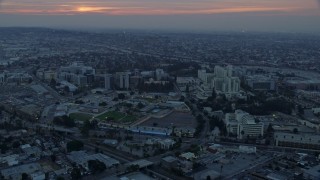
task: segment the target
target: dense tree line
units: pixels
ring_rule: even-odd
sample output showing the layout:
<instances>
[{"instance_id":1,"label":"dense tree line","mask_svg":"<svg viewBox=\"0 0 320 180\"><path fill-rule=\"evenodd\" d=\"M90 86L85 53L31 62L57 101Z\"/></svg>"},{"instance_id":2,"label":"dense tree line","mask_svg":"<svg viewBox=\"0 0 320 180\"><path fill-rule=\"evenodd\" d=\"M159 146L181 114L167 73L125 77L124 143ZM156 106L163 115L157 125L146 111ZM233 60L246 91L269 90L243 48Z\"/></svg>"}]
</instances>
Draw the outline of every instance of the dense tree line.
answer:
<instances>
[{"instance_id":1,"label":"dense tree line","mask_svg":"<svg viewBox=\"0 0 320 180\"><path fill-rule=\"evenodd\" d=\"M248 106L244 107L241 109L253 115L267 115L271 113L276 111L287 114L291 114L293 107L294 109L294 104L282 98L277 98L269 100L259 103L261 104L252 104Z\"/></svg>"},{"instance_id":2,"label":"dense tree line","mask_svg":"<svg viewBox=\"0 0 320 180\"><path fill-rule=\"evenodd\" d=\"M65 115L60 117L55 117L53 121L54 124L67 127L75 127L75 121L69 117Z\"/></svg>"},{"instance_id":3,"label":"dense tree line","mask_svg":"<svg viewBox=\"0 0 320 180\"><path fill-rule=\"evenodd\" d=\"M227 133L227 131L225 123L222 121L224 120L222 120L217 117L213 116L210 120L209 122L210 128L210 130L214 130L215 127L218 127L220 131L221 135L226 135Z\"/></svg>"},{"instance_id":4,"label":"dense tree line","mask_svg":"<svg viewBox=\"0 0 320 180\"><path fill-rule=\"evenodd\" d=\"M70 152L74 151L78 151L82 149L84 145L82 141L76 140L72 140L74 141L71 141L67 143L67 151Z\"/></svg>"}]
</instances>

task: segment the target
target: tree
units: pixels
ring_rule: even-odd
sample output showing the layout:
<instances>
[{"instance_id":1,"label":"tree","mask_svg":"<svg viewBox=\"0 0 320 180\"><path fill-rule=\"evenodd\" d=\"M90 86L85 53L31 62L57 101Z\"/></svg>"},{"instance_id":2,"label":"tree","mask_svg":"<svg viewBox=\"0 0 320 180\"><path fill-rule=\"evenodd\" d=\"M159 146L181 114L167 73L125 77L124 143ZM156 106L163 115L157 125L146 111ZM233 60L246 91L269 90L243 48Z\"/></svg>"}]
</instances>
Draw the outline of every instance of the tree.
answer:
<instances>
[{"instance_id":1,"label":"tree","mask_svg":"<svg viewBox=\"0 0 320 180\"><path fill-rule=\"evenodd\" d=\"M129 168L128 166L126 170L130 172L134 171L138 171L140 167L138 166L140 165L130 165Z\"/></svg>"},{"instance_id":2,"label":"tree","mask_svg":"<svg viewBox=\"0 0 320 180\"><path fill-rule=\"evenodd\" d=\"M209 174L206 178L206 180L211 180L211 176Z\"/></svg>"},{"instance_id":3,"label":"tree","mask_svg":"<svg viewBox=\"0 0 320 180\"><path fill-rule=\"evenodd\" d=\"M89 132L91 128L91 125L89 120L85 120L84 124L81 130L82 135L87 136L89 135Z\"/></svg>"},{"instance_id":4,"label":"tree","mask_svg":"<svg viewBox=\"0 0 320 180\"><path fill-rule=\"evenodd\" d=\"M304 110L302 106L300 105L298 105L298 112L300 115L304 115Z\"/></svg>"},{"instance_id":5,"label":"tree","mask_svg":"<svg viewBox=\"0 0 320 180\"><path fill-rule=\"evenodd\" d=\"M139 102L137 106L140 110L141 109L145 107L145 105L143 103Z\"/></svg>"},{"instance_id":6,"label":"tree","mask_svg":"<svg viewBox=\"0 0 320 180\"><path fill-rule=\"evenodd\" d=\"M74 140L67 143L67 151L70 152L74 151L78 151L82 149L84 145L83 142L82 142L78 140Z\"/></svg>"},{"instance_id":7,"label":"tree","mask_svg":"<svg viewBox=\"0 0 320 180\"><path fill-rule=\"evenodd\" d=\"M190 91L189 84L187 84L186 87L186 93L189 93Z\"/></svg>"},{"instance_id":8,"label":"tree","mask_svg":"<svg viewBox=\"0 0 320 180\"><path fill-rule=\"evenodd\" d=\"M68 116L65 115L61 117L55 117L53 121L54 124L67 127L72 128L70 127L75 127L75 123L73 119L72 119Z\"/></svg>"},{"instance_id":9,"label":"tree","mask_svg":"<svg viewBox=\"0 0 320 180\"><path fill-rule=\"evenodd\" d=\"M94 174L97 173L102 172L106 169L106 165L102 162L98 160L89 160L88 163L88 167L90 171Z\"/></svg>"},{"instance_id":10,"label":"tree","mask_svg":"<svg viewBox=\"0 0 320 180\"><path fill-rule=\"evenodd\" d=\"M13 141L12 148L19 148L20 144L20 142L19 141L15 141L14 143Z\"/></svg>"},{"instance_id":11,"label":"tree","mask_svg":"<svg viewBox=\"0 0 320 180\"><path fill-rule=\"evenodd\" d=\"M22 173L21 176L21 180L29 180L29 175L26 173Z\"/></svg>"},{"instance_id":12,"label":"tree","mask_svg":"<svg viewBox=\"0 0 320 180\"><path fill-rule=\"evenodd\" d=\"M213 89L211 97L213 98L214 101L216 98L216 92L214 88Z\"/></svg>"},{"instance_id":13,"label":"tree","mask_svg":"<svg viewBox=\"0 0 320 180\"><path fill-rule=\"evenodd\" d=\"M79 168L77 167L76 167L72 169L71 174L71 179L73 180L77 180L81 179L81 172Z\"/></svg>"},{"instance_id":14,"label":"tree","mask_svg":"<svg viewBox=\"0 0 320 180\"><path fill-rule=\"evenodd\" d=\"M65 180L65 178L61 176L59 176L55 179L58 180Z\"/></svg>"},{"instance_id":15,"label":"tree","mask_svg":"<svg viewBox=\"0 0 320 180\"><path fill-rule=\"evenodd\" d=\"M55 162L56 160L56 155L52 154L50 157L52 162Z\"/></svg>"},{"instance_id":16,"label":"tree","mask_svg":"<svg viewBox=\"0 0 320 180\"><path fill-rule=\"evenodd\" d=\"M125 94L121 93L119 94L118 95L118 99L122 99L121 100L125 99Z\"/></svg>"},{"instance_id":17,"label":"tree","mask_svg":"<svg viewBox=\"0 0 320 180\"><path fill-rule=\"evenodd\" d=\"M69 86L65 86L64 89L66 92L70 92L70 90Z\"/></svg>"},{"instance_id":18,"label":"tree","mask_svg":"<svg viewBox=\"0 0 320 180\"><path fill-rule=\"evenodd\" d=\"M55 79L53 77L50 82L50 86L55 87L57 83Z\"/></svg>"},{"instance_id":19,"label":"tree","mask_svg":"<svg viewBox=\"0 0 320 180\"><path fill-rule=\"evenodd\" d=\"M107 103L106 102L103 102L99 103L99 106L107 106Z\"/></svg>"}]
</instances>

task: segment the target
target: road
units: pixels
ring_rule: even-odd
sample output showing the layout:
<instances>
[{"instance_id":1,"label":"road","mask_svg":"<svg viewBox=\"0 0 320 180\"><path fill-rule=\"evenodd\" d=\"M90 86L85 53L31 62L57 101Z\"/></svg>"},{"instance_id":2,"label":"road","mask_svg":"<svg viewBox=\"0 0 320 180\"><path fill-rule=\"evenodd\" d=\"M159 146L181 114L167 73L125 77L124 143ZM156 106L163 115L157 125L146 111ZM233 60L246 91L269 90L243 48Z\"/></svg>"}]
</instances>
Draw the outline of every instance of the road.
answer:
<instances>
[{"instance_id":1,"label":"road","mask_svg":"<svg viewBox=\"0 0 320 180\"><path fill-rule=\"evenodd\" d=\"M234 173L226 177L223 178L226 179L240 179L247 174L251 172L255 172L253 171L258 170L262 168L263 168L264 165L272 162L273 161L277 161L279 160L285 156L285 154L282 154L275 157L272 157L260 163L256 164L248 169L244 170L239 171L241 172Z\"/></svg>"}]
</instances>

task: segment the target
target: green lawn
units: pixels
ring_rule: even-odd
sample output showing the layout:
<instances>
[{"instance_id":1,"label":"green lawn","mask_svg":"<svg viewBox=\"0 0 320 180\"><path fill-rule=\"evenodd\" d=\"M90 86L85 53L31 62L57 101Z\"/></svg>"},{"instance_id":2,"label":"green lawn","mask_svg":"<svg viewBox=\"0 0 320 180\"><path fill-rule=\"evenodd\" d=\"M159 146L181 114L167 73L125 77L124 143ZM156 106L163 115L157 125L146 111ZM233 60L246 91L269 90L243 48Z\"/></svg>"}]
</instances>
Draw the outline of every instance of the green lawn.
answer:
<instances>
[{"instance_id":1,"label":"green lawn","mask_svg":"<svg viewBox=\"0 0 320 180\"><path fill-rule=\"evenodd\" d=\"M98 119L102 120L106 120L107 117L111 118L115 121L117 121L122 118L125 117L125 114L124 114L120 112L114 111L109 111L111 112L107 112L101 115L97 116Z\"/></svg>"},{"instance_id":2,"label":"green lawn","mask_svg":"<svg viewBox=\"0 0 320 180\"><path fill-rule=\"evenodd\" d=\"M92 115L83 113L71 113L69 116L70 118L74 120L83 121L90 120L92 117Z\"/></svg>"},{"instance_id":3,"label":"green lawn","mask_svg":"<svg viewBox=\"0 0 320 180\"><path fill-rule=\"evenodd\" d=\"M112 119L111 121L123 123L133 122L137 120L137 117L136 116L128 115L127 116L123 113L115 111L110 111L96 117L97 118L101 120L107 120L106 118L108 117Z\"/></svg>"},{"instance_id":4,"label":"green lawn","mask_svg":"<svg viewBox=\"0 0 320 180\"><path fill-rule=\"evenodd\" d=\"M120 120L124 123L131 122L133 122L137 120L137 117L135 116L129 115Z\"/></svg>"}]
</instances>

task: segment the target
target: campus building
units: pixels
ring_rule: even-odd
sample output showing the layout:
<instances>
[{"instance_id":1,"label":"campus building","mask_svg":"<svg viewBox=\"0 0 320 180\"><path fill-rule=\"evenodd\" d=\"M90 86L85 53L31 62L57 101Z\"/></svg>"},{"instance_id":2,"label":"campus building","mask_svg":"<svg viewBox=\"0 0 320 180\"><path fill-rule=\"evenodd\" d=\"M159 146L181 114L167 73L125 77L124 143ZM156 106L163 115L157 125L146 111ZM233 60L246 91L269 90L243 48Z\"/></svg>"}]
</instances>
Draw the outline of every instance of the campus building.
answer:
<instances>
[{"instance_id":1,"label":"campus building","mask_svg":"<svg viewBox=\"0 0 320 180\"><path fill-rule=\"evenodd\" d=\"M242 139L248 137L256 137L263 136L263 127L264 127L263 123L256 123L254 118L253 117L253 116L248 113L241 110L236 110L235 113L227 113L225 116L225 122L227 130L229 134L232 134L237 136L237 138Z\"/></svg>"}]
</instances>

